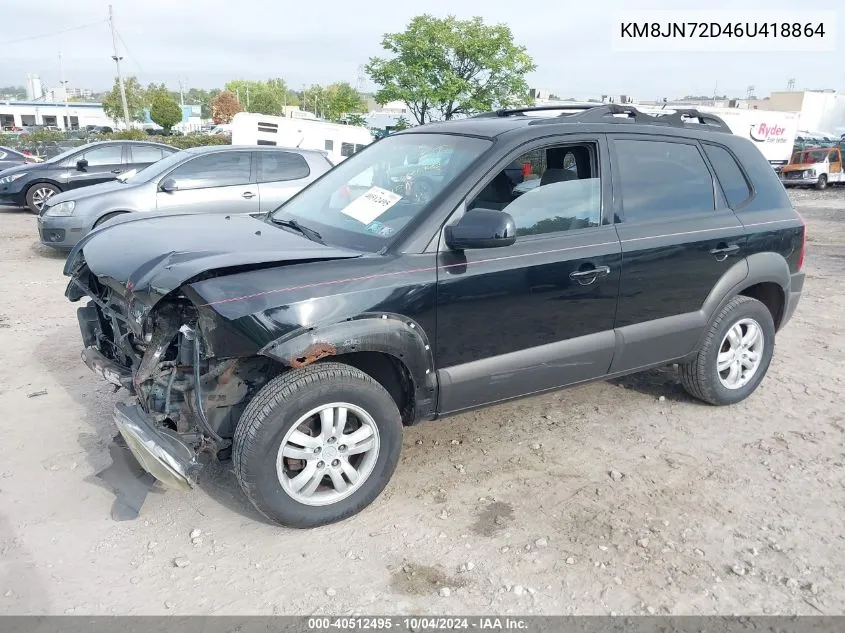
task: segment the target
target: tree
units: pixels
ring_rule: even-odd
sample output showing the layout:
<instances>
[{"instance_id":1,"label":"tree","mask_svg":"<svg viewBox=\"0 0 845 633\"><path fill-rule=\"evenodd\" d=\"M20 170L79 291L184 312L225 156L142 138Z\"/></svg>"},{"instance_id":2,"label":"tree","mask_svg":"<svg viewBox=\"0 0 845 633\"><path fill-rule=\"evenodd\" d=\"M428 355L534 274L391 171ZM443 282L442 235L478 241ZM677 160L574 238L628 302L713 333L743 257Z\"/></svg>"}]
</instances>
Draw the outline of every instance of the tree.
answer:
<instances>
[{"instance_id":1,"label":"tree","mask_svg":"<svg viewBox=\"0 0 845 633\"><path fill-rule=\"evenodd\" d=\"M284 116L284 105L295 105L299 102L295 93L288 88L284 80L280 78L266 80L266 82L250 80L234 80L227 83L224 89L237 95L237 99L246 111L279 116Z\"/></svg>"},{"instance_id":2,"label":"tree","mask_svg":"<svg viewBox=\"0 0 845 633\"><path fill-rule=\"evenodd\" d=\"M164 128L165 134L169 134L172 127L182 121L182 110L179 104L171 97L167 94L162 92L157 92L154 96L150 110L150 118L157 124Z\"/></svg>"},{"instance_id":3,"label":"tree","mask_svg":"<svg viewBox=\"0 0 845 633\"><path fill-rule=\"evenodd\" d=\"M141 85L135 77L128 77L124 81L128 110L130 121L124 122L128 125L132 121L143 122L145 118L144 109L146 105L145 92ZM116 78L113 87L104 97L102 103L105 114L115 121L123 120L124 116L121 96L119 84Z\"/></svg>"},{"instance_id":4,"label":"tree","mask_svg":"<svg viewBox=\"0 0 845 633\"><path fill-rule=\"evenodd\" d=\"M333 121L339 121L347 115L366 112L366 104L360 93L349 84L345 82L337 82L325 87L318 85L313 85L303 92L301 106L305 110L311 111L325 119Z\"/></svg>"},{"instance_id":5,"label":"tree","mask_svg":"<svg viewBox=\"0 0 845 633\"><path fill-rule=\"evenodd\" d=\"M179 93L177 92L170 91L164 83L149 83L145 92L145 97L147 106L150 107L154 101L156 97L160 95L171 99L178 102L179 97Z\"/></svg>"},{"instance_id":6,"label":"tree","mask_svg":"<svg viewBox=\"0 0 845 633\"><path fill-rule=\"evenodd\" d=\"M347 125L364 127L367 125L367 121L363 115L358 113L353 113L345 116L344 119Z\"/></svg>"},{"instance_id":7,"label":"tree","mask_svg":"<svg viewBox=\"0 0 845 633\"><path fill-rule=\"evenodd\" d=\"M215 124L226 124L231 123L233 116L243 110L235 95L231 92L224 90L210 101L212 118Z\"/></svg>"},{"instance_id":8,"label":"tree","mask_svg":"<svg viewBox=\"0 0 845 633\"><path fill-rule=\"evenodd\" d=\"M397 120L395 124L391 127L392 131L400 131L410 128L409 124L407 120L404 116L400 116Z\"/></svg>"},{"instance_id":9,"label":"tree","mask_svg":"<svg viewBox=\"0 0 845 633\"><path fill-rule=\"evenodd\" d=\"M479 17L468 20L459 20L453 16L442 19L426 14L412 19L405 32L384 35L381 46L394 56L388 59L373 57L365 68L373 81L381 87L375 96L378 103L400 100L407 105L417 122L422 124L432 120L434 116L450 119L457 115L468 115L498 107L506 107L528 103L529 97L525 75L537 68L524 47L514 44L511 29L503 24L489 26Z\"/></svg>"}]
</instances>

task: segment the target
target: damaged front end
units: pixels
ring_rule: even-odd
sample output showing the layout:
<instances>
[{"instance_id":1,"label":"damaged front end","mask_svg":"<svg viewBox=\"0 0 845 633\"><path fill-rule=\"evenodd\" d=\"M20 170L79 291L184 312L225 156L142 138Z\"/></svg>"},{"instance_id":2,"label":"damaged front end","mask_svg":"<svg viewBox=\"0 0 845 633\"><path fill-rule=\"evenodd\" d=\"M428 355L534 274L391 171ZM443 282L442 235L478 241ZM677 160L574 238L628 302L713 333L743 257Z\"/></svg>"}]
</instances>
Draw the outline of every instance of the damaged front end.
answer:
<instances>
[{"instance_id":1,"label":"damaged front end","mask_svg":"<svg viewBox=\"0 0 845 633\"><path fill-rule=\"evenodd\" d=\"M251 396L267 381L272 361L265 358L215 359L203 335L203 328L214 328L212 323L200 324L200 318L194 305L177 291L158 301L153 309L147 309L123 284L92 274L83 261L74 271L66 295L72 302L88 296L91 300L77 311L84 347L81 358L92 371L117 388L124 388L135 397L135 405L117 404L114 411L114 421L127 446L142 467L163 483L171 487L190 488L195 485L201 468L199 457L203 452L220 457L228 453L236 422Z\"/></svg>"}]
</instances>

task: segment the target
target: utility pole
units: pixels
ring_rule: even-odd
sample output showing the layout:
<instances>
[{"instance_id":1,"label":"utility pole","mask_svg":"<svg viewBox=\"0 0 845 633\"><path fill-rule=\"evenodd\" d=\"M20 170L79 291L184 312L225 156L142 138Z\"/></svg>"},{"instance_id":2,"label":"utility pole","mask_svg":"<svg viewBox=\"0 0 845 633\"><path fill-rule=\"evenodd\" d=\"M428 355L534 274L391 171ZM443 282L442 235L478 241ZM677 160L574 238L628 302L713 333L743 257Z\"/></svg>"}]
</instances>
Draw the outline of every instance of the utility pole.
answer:
<instances>
[{"instance_id":1,"label":"utility pole","mask_svg":"<svg viewBox=\"0 0 845 633\"><path fill-rule=\"evenodd\" d=\"M68 91L67 82L65 78L62 53L60 49L59 55L61 82L63 86L64 94L65 116L65 125L64 127L66 131L71 129L68 100Z\"/></svg>"},{"instance_id":2,"label":"utility pole","mask_svg":"<svg viewBox=\"0 0 845 633\"><path fill-rule=\"evenodd\" d=\"M788 81L787 86L787 90L790 92L794 91L795 83L795 79L791 77Z\"/></svg>"},{"instance_id":3,"label":"utility pole","mask_svg":"<svg viewBox=\"0 0 845 633\"><path fill-rule=\"evenodd\" d=\"M125 124L128 129L130 124L129 113L125 88L120 68L120 61L122 57L118 55L116 30L114 24L113 10L112 5L109 5L109 23L112 36L114 53L112 58L115 62L122 103Z\"/></svg>"},{"instance_id":4,"label":"utility pole","mask_svg":"<svg viewBox=\"0 0 845 633\"><path fill-rule=\"evenodd\" d=\"M183 81L181 78L179 81L180 105L184 107L184 96L183 85Z\"/></svg>"},{"instance_id":5,"label":"utility pole","mask_svg":"<svg viewBox=\"0 0 845 633\"><path fill-rule=\"evenodd\" d=\"M249 84L247 83L245 87L246 91L246 103L247 111L249 108Z\"/></svg>"}]
</instances>

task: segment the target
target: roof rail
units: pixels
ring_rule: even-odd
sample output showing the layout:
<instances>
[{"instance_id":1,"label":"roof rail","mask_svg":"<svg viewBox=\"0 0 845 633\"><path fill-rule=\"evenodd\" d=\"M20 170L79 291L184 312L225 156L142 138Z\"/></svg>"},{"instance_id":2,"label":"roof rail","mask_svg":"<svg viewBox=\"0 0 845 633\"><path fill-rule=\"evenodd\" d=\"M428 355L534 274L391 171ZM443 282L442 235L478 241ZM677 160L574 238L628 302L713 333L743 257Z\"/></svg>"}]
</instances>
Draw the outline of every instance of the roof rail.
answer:
<instances>
[{"instance_id":1,"label":"roof rail","mask_svg":"<svg viewBox=\"0 0 845 633\"><path fill-rule=\"evenodd\" d=\"M643 112L632 106L615 104L602 104L592 107L583 108L577 113L559 115L580 123L624 123L628 122L651 125L657 125L684 128L690 123L695 122L721 132L733 133L727 125L720 117L707 113L703 113L693 109L674 110L670 113L653 115ZM533 120L530 125L554 123L557 117Z\"/></svg>"},{"instance_id":2,"label":"roof rail","mask_svg":"<svg viewBox=\"0 0 845 633\"><path fill-rule=\"evenodd\" d=\"M589 105L567 104L565 105L529 106L518 108L511 108L501 109L476 115L471 118L487 118L504 117L533 112L551 111L568 110L581 112L582 111L601 106L601 104Z\"/></svg>"}]
</instances>

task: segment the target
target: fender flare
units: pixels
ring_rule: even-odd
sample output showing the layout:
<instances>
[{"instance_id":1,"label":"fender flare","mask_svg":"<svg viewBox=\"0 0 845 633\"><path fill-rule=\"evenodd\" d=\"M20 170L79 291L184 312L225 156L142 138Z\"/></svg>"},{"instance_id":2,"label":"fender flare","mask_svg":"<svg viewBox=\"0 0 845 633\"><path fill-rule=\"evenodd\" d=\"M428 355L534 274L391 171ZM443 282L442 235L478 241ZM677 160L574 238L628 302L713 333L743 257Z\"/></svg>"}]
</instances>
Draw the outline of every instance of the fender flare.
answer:
<instances>
[{"instance_id":1,"label":"fender flare","mask_svg":"<svg viewBox=\"0 0 845 633\"><path fill-rule=\"evenodd\" d=\"M415 398L418 402L431 399L436 386L434 356L428 337L421 326L411 318L392 313L378 312L364 314L339 322L307 328L300 328L269 343L259 350L258 354L272 358L291 368L303 367L323 358L359 352L379 352L393 357L407 369L414 386Z\"/></svg>"},{"instance_id":2,"label":"fender flare","mask_svg":"<svg viewBox=\"0 0 845 633\"><path fill-rule=\"evenodd\" d=\"M750 255L733 265L719 280L712 289L701 308L701 312L705 324L710 323L716 314L734 297L740 294L747 288L762 283L773 283L779 286L783 293L784 300L788 297L791 284L791 275L787 261L780 254L772 252L762 252ZM706 327L696 347L697 350L706 335Z\"/></svg>"}]
</instances>

